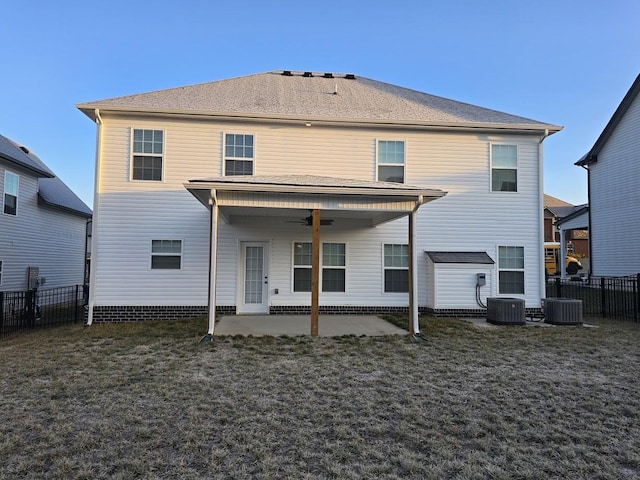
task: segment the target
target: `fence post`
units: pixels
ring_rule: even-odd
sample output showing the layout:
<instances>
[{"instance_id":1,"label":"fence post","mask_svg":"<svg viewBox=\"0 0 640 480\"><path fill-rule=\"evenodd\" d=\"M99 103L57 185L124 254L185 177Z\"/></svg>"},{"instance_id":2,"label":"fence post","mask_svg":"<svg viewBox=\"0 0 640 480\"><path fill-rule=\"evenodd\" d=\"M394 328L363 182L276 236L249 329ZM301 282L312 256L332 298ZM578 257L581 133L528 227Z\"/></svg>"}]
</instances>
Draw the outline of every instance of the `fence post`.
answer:
<instances>
[{"instance_id":1,"label":"fence post","mask_svg":"<svg viewBox=\"0 0 640 480\"><path fill-rule=\"evenodd\" d=\"M34 290L29 290L25 292L25 323L27 327L33 328L35 325L35 299Z\"/></svg>"},{"instance_id":2,"label":"fence post","mask_svg":"<svg viewBox=\"0 0 640 480\"><path fill-rule=\"evenodd\" d=\"M640 309L640 273L638 273L635 280L634 287L635 294L634 297L634 322L638 322L639 320L638 316Z\"/></svg>"},{"instance_id":3,"label":"fence post","mask_svg":"<svg viewBox=\"0 0 640 480\"><path fill-rule=\"evenodd\" d=\"M562 278L558 277L554 280L556 280L556 297L561 298L562 296L562 286L561 279Z\"/></svg>"},{"instance_id":4,"label":"fence post","mask_svg":"<svg viewBox=\"0 0 640 480\"><path fill-rule=\"evenodd\" d=\"M606 318L606 296L605 285L605 281L604 277L600 277L601 303L601 315Z\"/></svg>"},{"instance_id":5,"label":"fence post","mask_svg":"<svg viewBox=\"0 0 640 480\"><path fill-rule=\"evenodd\" d=\"M75 287L74 310L74 322L77 323L78 321L78 297L79 287L77 284Z\"/></svg>"},{"instance_id":6,"label":"fence post","mask_svg":"<svg viewBox=\"0 0 640 480\"><path fill-rule=\"evenodd\" d=\"M0 291L0 337L2 334L4 318L4 292Z\"/></svg>"}]
</instances>

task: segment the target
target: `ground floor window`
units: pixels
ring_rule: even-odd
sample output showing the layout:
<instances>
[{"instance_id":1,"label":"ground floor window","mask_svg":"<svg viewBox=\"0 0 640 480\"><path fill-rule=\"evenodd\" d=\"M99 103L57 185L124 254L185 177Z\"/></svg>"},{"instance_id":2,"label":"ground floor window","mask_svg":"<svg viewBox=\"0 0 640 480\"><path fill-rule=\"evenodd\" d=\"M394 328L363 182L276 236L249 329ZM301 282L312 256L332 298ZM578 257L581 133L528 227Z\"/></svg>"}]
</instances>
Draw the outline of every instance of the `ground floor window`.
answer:
<instances>
[{"instance_id":1,"label":"ground floor window","mask_svg":"<svg viewBox=\"0 0 640 480\"><path fill-rule=\"evenodd\" d=\"M151 257L151 269L181 269L182 245L182 240L152 240Z\"/></svg>"},{"instance_id":2,"label":"ground floor window","mask_svg":"<svg viewBox=\"0 0 640 480\"><path fill-rule=\"evenodd\" d=\"M323 243L321 247L321 264L320 279L322 292L346 292L346 245L343 243ZM294 242L293 263L293 292L311 292L312 245L310 242Z\"/></svg>"},{"instance_id":3,"label":"ground floor window","mask_svg":"<svg viewBox=\"0 0 640 480\"><path fill-rule=\"evenodd\" d=\"M524 294L525 290L524 285L524 247L516 246L498 246L498 253L499 283L499 294Z\"/></svg>"},{"instance_id":4,"label":"ground floor window","mask_svg":"<svg viewBox=\"0 0 640 480\"><path fill-rule=\"evenodd\" d=\"M384 293L409 292L408 271L408 245L404 244L384 244Z\"/></svg>"}]
</instances>

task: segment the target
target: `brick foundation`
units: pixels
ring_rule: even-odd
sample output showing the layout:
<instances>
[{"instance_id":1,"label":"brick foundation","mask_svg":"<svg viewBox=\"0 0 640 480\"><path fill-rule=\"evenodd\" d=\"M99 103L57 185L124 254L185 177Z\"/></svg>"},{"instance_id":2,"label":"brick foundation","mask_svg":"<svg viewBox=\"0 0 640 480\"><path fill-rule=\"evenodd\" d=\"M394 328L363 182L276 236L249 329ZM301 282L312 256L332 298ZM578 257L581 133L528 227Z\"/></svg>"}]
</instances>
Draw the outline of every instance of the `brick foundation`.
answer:
<instances>
[{"instance_id":1,"label":"brick foundation","mask_svg":"<svg viewBox=\"0 0 640 480\"><path fill-rule=\"evenodd\" d=\"M95 306L93 310L93 323L106 322L132 322L146 320L172 320L192 318L207 315L207 306Z\"/></svg>"},{"instance_id":2,"label":"brick foundation","mask_svg":"<svg viewBox=\"0 0 640 480\"><path fill-rule=\"evenodd\" d=\"M437 317L479 318L483 318L486 317L486 309L434 309L423 307L420 308L420 313L430 315ZM541 308L525 308L525 318L542 318L543 313Z\"/></svg>"},{"instance_id":3,"label":"brick foundation","mask_svg":"<svg viewBox=\"0 0 640 480\"><path fill-rule=\"evenodd\" d=\"M129 322L145 320L177 320L205 316L208 310L206 306L95 306L93 312L93 322ZM319 306L320 314L351 315L408 314L408 307L388 306ZM418 313L432 315L438 317L486 317L486 309L433 309L421 306ZM310 306L271 306L269 313L273 315L299 314L304 315L310 315ZM219 315L234 315L236 311L236 306L218 306L215 312ZM525 308L525 314L527 318L537 318L542 317L542 310L538 308Z\"/></svg>"},{"instance_id":4,"label":"brick foundation","mask_svg":"<svg viewBox=\"0 0 640 480\"><path fill-rule=\"evenodd\" d=\"M380 306L319 306L319 314L333 314L338 315L351 314L355 315L398 314L408 313L408 307ZM271 306L269 313L274 315L283 314L301 314L310 315L311 311L309 306Z\"/></svg>"}]
</instances>

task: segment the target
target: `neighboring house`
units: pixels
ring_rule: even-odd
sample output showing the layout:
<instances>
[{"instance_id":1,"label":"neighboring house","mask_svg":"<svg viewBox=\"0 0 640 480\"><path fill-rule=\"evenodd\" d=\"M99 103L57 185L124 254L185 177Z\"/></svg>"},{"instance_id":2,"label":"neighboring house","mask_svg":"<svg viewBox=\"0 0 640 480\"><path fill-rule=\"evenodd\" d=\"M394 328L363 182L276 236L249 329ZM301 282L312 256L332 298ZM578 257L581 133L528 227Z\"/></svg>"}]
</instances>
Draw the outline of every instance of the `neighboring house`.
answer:
<instances>
[{"instance_id":1,"label":"neighboring house","mask_svg":"<svg viewBox=\"0 0 640 480\"><path fill-rule=\"evenodd\" d=\"M586 208L586 205L574 205L547 194L544 194L544 242L561 242L560 234L559 222L566 217L573 216L577 211L581 211ZM584 227L572 227L564 232L564 242L566 246L566 252L571 253L580 257L588 257L589 253L588 234L588 228Z\"/></svg>"},{"instance_id":2,"label":"neighboring house","mask_svg":"<svg viewBox=\"0 0 640 480\"><path fill-rule=\"evenodd\" d=\"M363 313L406 311L415 319L417 310L439 314L483 315L482 302L492 295L525 299L527 309L539 309L544 292L541 160L543 140L561 127L466 104L349 74L279 71L81 104L77 107L98 124L98 142L89 321L177 317L209 313L210 333L213 329L213 312L266 314L294 312ZM477 290L478 274L483 274L486 284Z\"/></svg>"},{"instance_id":3,"label":"neighboring house","mask_svg":"<svg viewBox=\"0 0 640 480\"><path fill-rule=\"evenodd\" d=\"M5 137L0 134L0 189L2 193L0 219L0 291L24 290L38 286L55 287L83 284L84 279L86 242L86 224L93 212L29 149Z\"/></svg>"},{"instance_id":4,"label":"neighboring house","mask_svg":"<svg viewBox=\"0 0 640 480\"><path fill-rule=\"evenodd\" d=\"M587 169L588 175L590 258L591 274L595 276L619 276L634 275L640 272L640 196L637 189L640 181L640 75L638 75L627 93L604 129L589 152L575 164Z\"/></svg>"}]
</instances>

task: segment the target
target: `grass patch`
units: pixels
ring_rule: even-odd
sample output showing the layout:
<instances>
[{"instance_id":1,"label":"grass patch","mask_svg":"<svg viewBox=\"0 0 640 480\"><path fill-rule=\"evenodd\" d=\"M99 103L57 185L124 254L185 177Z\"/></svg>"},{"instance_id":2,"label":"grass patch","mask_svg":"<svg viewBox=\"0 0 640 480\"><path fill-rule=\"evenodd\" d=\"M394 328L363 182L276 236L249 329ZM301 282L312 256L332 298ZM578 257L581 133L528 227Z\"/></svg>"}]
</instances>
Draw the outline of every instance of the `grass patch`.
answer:
<instances>
[{"instance_id":1,"label":"grass patch","mask_svg":"<svg viewBox=\"0 0 640 480\"><path fill-rule=\"evenodd\" d=\"M618 322L598 322L599 328L572 327L478 328L462 320L421 318L428 343L414 343L408 336L315 338L307 337L216 337L211 344L198 344L207 321L96 324L88 328L76 325L28 333L0 341L0 412L0 478L185 478L272 478L309 479L414 478L497 479L580 478L619 479L640 477L640 389L637 378L640 325Z\"/></svg>"}]
</instances>

